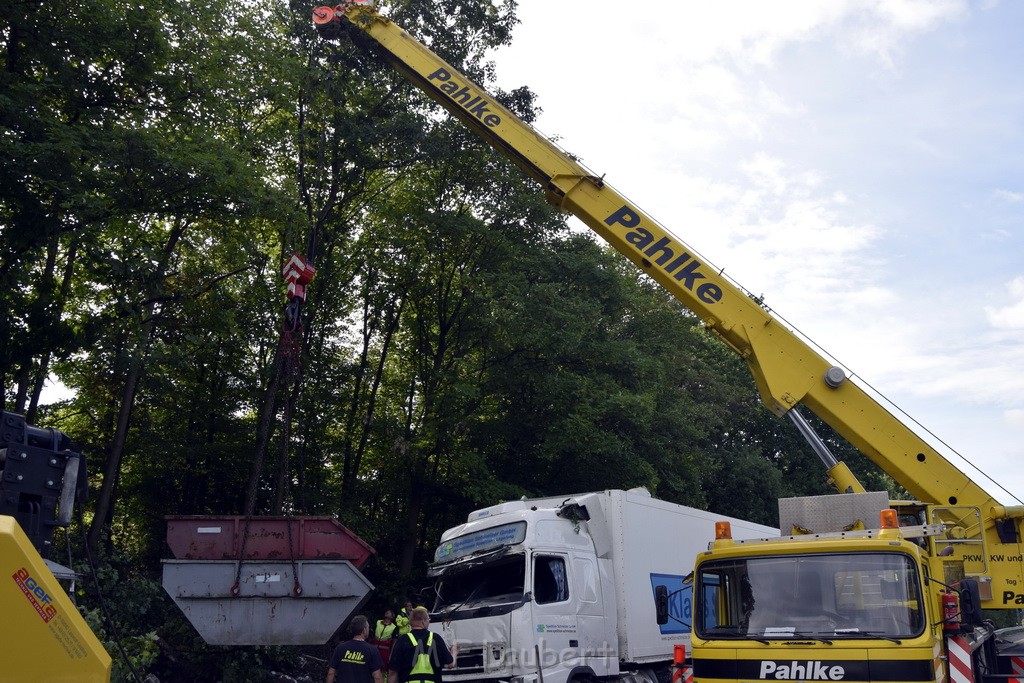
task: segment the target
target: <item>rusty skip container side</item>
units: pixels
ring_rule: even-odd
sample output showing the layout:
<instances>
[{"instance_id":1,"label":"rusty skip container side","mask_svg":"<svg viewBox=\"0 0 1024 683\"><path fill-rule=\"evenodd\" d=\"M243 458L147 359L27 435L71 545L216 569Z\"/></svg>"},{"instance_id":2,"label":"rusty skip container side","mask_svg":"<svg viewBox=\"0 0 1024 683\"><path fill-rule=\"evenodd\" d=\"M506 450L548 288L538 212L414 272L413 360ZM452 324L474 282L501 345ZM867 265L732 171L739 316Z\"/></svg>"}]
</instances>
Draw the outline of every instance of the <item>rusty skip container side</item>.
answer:
<instances>
[{"instance_id":1,"label":"rusty skip container side","mask_svg":"<svg viewBox=\"0 0 1024 683\"><path fill-rule=\"evenodd\" d=\"M242 552L244 535L244 560L346 560L359 569L375 554L375 550L337 520L328 516L270 516L250 517L247 525L245 515L231 516L167 516L167 542L174 557L179 560L238 560ZM289 552L289 527L292 548Z\"/></svg>"}]
</instances>

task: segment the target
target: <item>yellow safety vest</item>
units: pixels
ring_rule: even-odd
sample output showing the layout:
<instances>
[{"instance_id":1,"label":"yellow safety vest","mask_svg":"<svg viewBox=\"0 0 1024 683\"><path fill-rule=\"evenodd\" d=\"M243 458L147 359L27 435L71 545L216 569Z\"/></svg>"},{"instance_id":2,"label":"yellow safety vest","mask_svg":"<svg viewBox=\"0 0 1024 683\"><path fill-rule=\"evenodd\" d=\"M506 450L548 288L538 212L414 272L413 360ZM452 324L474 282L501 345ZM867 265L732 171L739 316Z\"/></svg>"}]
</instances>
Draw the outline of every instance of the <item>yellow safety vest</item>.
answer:
<instances>
[{"instance_id":1,"label":"yellow safety vest","mask_svg":"<svg viewBox=\"0 0 1024 683\"><path fill-rule=\"evenodd\" d=\"M426 650L425 652L422 644L411 631L408 635L413 643L414 647L412 666L408 677L405 683L433 683L437 678L431 659L433 648L433 632L428 632L426 640Z\"/></svg>"},{"instance_id":2,"label":"yellow safety vest","mask_svg":"<svg viewBox=\"0 0 1024 683\"><path fill-rule=\"evenodd\" d=\"M375 638L378 640L388 640L392 638L397 624L385 624L382 620L378 620L375 629Z\"/></svg>"}]
</instances>

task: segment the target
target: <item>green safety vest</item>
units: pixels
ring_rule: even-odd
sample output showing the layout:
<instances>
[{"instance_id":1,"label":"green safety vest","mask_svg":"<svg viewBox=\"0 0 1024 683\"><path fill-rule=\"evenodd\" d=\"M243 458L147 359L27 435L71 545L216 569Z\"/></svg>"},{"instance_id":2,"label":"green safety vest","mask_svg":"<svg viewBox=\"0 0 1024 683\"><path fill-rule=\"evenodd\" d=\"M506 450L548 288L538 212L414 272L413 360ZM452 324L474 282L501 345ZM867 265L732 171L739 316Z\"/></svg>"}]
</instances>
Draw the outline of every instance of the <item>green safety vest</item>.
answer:
<instances>
[{"instance_id":1,"label":"green safety vest","mask_svg":"<svg viewBox=\"0 0 1024 683\"><path fill-rule=\"evenodd\" d=\"M431 660L431 656L433 652L433 632L429 632L426 641L426 651L424 651L423 643L417 639L415 635L411 632L407 634L413 643L414 647L412 666L408 677L405 683L431 683L438 680Z\"/></svg>"}]
</instances>

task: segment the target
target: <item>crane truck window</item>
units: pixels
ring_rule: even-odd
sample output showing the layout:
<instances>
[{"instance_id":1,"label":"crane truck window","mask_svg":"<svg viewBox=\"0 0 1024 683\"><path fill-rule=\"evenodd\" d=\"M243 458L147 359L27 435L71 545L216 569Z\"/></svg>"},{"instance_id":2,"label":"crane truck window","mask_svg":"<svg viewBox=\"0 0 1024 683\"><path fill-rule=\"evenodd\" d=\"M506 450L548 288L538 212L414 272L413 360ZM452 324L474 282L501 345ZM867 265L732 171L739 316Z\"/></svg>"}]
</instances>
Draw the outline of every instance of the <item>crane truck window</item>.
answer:
<instances>
[{"instance_id":1,"label":"crane truck window","mask_svg":"<svg viewBox=\"0 0 1024 683\"><path fill-rule=\"evenodd\" d=\"M899 553L837 553L771 558L753 558L706 563L699 569L695 631L699 636L721 638L755 636L774 638L824 637L835 638L913 637L921 633L926 621L922 609L920 578L911 559Z\"/></svg>"}]
</instances>

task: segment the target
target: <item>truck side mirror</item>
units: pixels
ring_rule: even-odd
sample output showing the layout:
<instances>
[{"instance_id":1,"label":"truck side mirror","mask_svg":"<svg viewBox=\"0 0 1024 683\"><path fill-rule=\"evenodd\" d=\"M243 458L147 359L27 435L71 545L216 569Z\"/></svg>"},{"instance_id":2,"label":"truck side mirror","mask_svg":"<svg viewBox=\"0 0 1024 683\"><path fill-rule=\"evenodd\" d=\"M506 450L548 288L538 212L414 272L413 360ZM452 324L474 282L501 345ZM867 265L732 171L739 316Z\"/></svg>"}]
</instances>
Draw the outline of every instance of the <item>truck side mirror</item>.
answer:
<instances>
[{"instance_id":1,"label":"truck side mirror","mask_svg":"<svg viewBox=\"0 0 1024 683\"><path fill-rule=\"evenodd\" d=\"M978 581L975 579L968 578L960 581L959 586L959 595L962 621L972 626L978 626L983 624L984 620L984 616L980 606L981 602Z\"/></svg>"},{"instance_id":2,"label":"truck side mirror","mask_svg":"<svg viewBox=\"0 0 1024 683\"><path fill-rule=\"evenodd\" d=\"M667 624L669 619L669 596L667 587L663 585L657 585L655 588L655 595L656 617L657 624L662 625Z\"/></svg>"}]
</instances>

